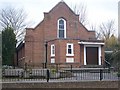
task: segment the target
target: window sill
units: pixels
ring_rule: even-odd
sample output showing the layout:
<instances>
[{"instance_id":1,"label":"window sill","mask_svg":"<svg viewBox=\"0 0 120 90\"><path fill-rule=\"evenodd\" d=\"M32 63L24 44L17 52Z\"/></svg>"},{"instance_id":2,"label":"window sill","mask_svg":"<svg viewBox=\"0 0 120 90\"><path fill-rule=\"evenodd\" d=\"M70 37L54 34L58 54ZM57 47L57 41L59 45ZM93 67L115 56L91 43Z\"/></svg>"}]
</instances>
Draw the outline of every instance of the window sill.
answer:
<instances>
[{"instance_id":1,"label":"window sill","mask_svg":"<svg viewBox=\"0 0 120 90\"><path fill-rule=\"evenodd\" d=\"M74 54L66 54L66 56L74 56Z\"/></svg>"},{"instance_id":2,"label":"window sill","mask_svg":"<svg viewBox=\"0 0 120 90\"><path fill-rule=\"evenodd\" d=\"M55 55L51 55L51 57L55 57Z\"/></svg>"},{"instance_id":3,"label":"window sill","mask_svg":"<svg viewBox=\"0 0 120 90\"><path fill-rule=\"evenodd\" d=\"M69 64L71 63L75 63L73 62L65 62Z\"/></svg>"}]
</instances>

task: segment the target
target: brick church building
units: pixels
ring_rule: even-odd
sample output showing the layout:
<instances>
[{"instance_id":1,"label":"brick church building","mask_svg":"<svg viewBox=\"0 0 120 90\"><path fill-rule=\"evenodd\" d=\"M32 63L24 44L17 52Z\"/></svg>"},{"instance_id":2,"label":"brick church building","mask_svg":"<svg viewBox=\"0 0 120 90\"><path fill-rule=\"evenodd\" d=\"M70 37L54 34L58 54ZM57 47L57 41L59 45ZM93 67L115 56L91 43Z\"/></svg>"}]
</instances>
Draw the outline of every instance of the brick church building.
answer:
<instances>
[{"instance_id":1,"label":"brick church building","mask_svg":"<svg viewBox=\"0 0 120 90\"><path fill-rule=\"evenodd\" d=\"M79 67L85 65L101 65L103 64L104 56L104 42L96 39L95 32L96 31L90 31L85 28L80 22L79 19L79 15L76 15L69 7L65 2L62 1L60 2L48 12L44 12L44 19L34 28L26 28L26 33L25 40L18 45L16 54L16 58L15 62L17 66L22 67L24 67L25 63L29 64L35 67L42 67L43 63L52 64L58 63L71 64L77 63L77 64Z\"/></svg>"}]
</instances>

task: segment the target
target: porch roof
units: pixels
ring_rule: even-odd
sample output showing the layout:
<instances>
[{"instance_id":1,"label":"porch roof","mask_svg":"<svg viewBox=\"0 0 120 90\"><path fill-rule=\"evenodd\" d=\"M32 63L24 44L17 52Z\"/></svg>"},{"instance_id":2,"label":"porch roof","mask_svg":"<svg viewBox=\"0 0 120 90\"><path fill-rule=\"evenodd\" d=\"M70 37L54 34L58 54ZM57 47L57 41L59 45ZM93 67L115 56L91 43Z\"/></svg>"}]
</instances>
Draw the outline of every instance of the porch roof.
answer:
<instances>
[{"instance_id":1,"label":"porch roof","mask_svg":"<svg viewBox=\"0 0 120 90\"><path fill-rule=\"evenodd\" d=\"M106 44L102 41L97 40L95 41L81 41L77 42L80 44L89 45L104 45Z\"/></svg>"}]
</instances>

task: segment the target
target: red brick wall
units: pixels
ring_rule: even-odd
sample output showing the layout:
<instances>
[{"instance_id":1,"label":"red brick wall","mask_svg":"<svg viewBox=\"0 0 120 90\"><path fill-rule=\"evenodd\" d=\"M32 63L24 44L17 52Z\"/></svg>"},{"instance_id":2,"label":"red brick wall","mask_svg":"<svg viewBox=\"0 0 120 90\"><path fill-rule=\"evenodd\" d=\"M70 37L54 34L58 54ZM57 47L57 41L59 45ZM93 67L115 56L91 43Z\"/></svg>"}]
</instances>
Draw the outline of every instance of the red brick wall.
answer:
<instances>
[{"instance_id":1,"label":"red brick wall","mask_svg":"<svg viewBox=\"0 0 120 90\"><path fill-rule=\"evenodd\" d=\"M81 60L80 65L84 65L84 45L80 45L80 53L81 59L80 57Z\"/></svg>"},{"instance_id":2,"label":"red brick wall","mask_svg":"<svg viewBox=\"0 0 120 90\"><path fill-rule=\"evenodd\" d=\"M51 58L55 58L55 62L58 63L63 63L61 64L66 63L66 58L74 58L74 63L78 63L77 66L79 64L80 66L79 62L80 64L80 45L78 43L79 40L61 40L57 39L59 40L55 40L48 43L48 63L51 63ZM74 56L66 56L67 52L67 43L72 43L73 44ZM51 57L51 45L54 44L55 46L55 57Z\"/></svg>"},{"instance_id":3,"label":"red brick wall","mask_svg":"<svg viewBox=\"0 0 120 90\"><path fill-rule=\"evenodd\" d=\"M44 24L42 21L36 28L32 29L30 29L28 28L26 33L25 42L26 43L25 46L25 54L26 58L25 62L26 62L33 66L37 67L41 67L42 66L41 62L42 64L45 60L45 48L44 33Z\"/></svg>"},{"instance_id":4,"label":"red brick wall","mask_svg":"<svg viewBox=\"0 0 120 90\"><path fill-rule=\"evenodd\" d=\"M56 62L59 62L64 63L66 60L66 45L69 41L70 42L74 44L74 55L75 61L76 63L81 62L79 63L83 64L83 61L81 61L80 60L81 57L81 60L83 60L84 53L83 52L81 52L81 56L80 53L80 45L78 44L78 40L58 40L57 37L57 23L58 19L62 17L63 18L66 20L66 34L67 39L80 39L89 40L91 38L95 38L95 32L90 32L79 22L79 18L78 15L76 15L68 8L66 4L62 3L59 3L58 5L53 8L50 12L46 13L44 13L44 18L42 22L38 24L35 28L27 28L26 32L25 43L25 62L29 63L27 64L32 64L32 65L37 67L41 67L42 65L41 63L45 62L46 58L45 57L45 42L48 41L52 40L57 39L57 40L49 42L48 45L48 61L50 61L50 45L53 43L55 43L56 51L56 57L55 55ZM84 51L83 50L82 48L81 51Z\"/></svg>"},{"instance_id":5,"label":"red brick wall","mask_svg":"<svg viewBox=\"0 0 120 90\"><path fill-rule=\"evenodd\" d=\"M80 21L79 23L78 15L75 15L69 8L64 5L64 4L61 3L53 9L48 13L44 13L45 18L44 19L44 23L45 39L48 40L49 40L57 38L57 23L58 19L62 17L63 18L66 20L66 27L67 25L66 30L67 32L66 35L67 33L66 37L68 38L81 39L88 40L90 38L95 38L95 32L91 32L86 29L83 25L81 25Z\"/></svg>"},{"instance_id":6,"label":"red brick wall","mask_svg":"<svg viewBox=\"0 0 120 90\"><path fill-rule=\"evenodd\" d=\"M18 62L18 66L22 67L25 59L25 49L24 45L19 49L18 54L18 56L16 53L16 60L17 58L16 65Z\"/></svg>"}]
</instances>

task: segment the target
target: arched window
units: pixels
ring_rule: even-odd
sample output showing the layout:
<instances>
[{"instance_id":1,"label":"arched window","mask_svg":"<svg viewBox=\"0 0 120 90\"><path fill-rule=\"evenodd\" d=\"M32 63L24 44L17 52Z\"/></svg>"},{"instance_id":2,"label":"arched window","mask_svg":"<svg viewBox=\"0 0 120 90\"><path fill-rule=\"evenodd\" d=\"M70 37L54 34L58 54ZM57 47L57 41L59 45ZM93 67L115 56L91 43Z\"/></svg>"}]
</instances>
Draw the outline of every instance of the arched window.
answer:
<instances>
[{"instance_id":1,"label":"arched window","mask_svg":"<svg viewBox=\"0 0 120 90\"><path fill-rule=\"evenodd\" d=\"M66 38L66 21L62 18L61 17L58 21L58 33L57 37L60 38Z\"/></svg>"}]
</instances>

